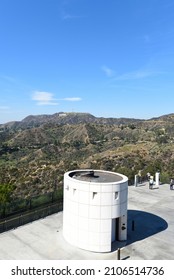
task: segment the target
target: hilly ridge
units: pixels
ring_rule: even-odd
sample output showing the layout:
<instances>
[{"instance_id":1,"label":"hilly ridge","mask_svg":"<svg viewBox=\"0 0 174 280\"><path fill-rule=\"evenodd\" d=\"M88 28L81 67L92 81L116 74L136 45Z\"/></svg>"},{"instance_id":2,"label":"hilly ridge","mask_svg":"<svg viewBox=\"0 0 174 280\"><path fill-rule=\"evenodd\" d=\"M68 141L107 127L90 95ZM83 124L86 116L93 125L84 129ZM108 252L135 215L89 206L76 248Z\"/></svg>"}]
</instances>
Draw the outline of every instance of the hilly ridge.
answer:
<instances>
[{"instance_id":1,"label":"hilly ridge","mask_svg":"<svg viewBox=\"0 0 174 280\"><path fill-rule=\"evenodd\" d=\"M148 171L154 174L158 169L161 173L161 179L166 180L173 176L174 160L174 114L167 115L148 120L103 118L99 118L87 113L65 113L61 112L53 115L29 116L20 122L13 122L0 125L0 184L9 184L14 185L13 197L30 197L42 193L49 192L62 187L63 174L68 170L79 168L92 168L109 170L123 173L129 177L130 182L134 180L134 175L141 169L144 177Z\"/></svg>"},{"instance_id":2,"label":"hilly ridge","mask_svg":"<svg viewBox=\"0 0 174 280\"><path fill-rule=\"evenodd\" d=\"M26 128L37 127L46 123L59 124L71 124L88 123L109 124L121 124L142 121L138 119L126 118L112 118L96 117L91 114L87 113L68 113L60 112L52 115L45 115L47 114L41 115L30 115L25 118L21 121L6 123L7 124L1 124L0 127L15 128L19 129L22 128Z\"/></svg>"}]
</instances>

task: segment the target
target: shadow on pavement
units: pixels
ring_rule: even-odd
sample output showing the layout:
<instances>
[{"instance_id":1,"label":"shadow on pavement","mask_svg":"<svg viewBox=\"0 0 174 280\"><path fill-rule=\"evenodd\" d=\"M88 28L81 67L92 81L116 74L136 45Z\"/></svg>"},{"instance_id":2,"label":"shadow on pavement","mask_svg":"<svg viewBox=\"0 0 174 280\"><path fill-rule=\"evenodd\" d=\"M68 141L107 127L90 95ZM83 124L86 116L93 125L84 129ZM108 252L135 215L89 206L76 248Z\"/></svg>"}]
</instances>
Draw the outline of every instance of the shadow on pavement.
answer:
<instances>
[{"instance_id":1,"label":"shadow on pavement","mask_svg":"<svg viewBox=\"0 0 174 280\"><path fill-rule=\"evenodd\" d=\"M168 223L162 218L149 212L142 211L136 210L128 210L127 239L127 241L116 241L112 243L112 252L114 252L118 250L118 248L122 248L135 242L138 241L142 240L158 233L167 229L168 227Z\"/></svg>"},{"instance_id":2,"label":"shadow on pavement","mask_svg":"<svg viewBox=\"0 0 174 280\"><path fill-rule=\"evenodd\" d=\"M128 236L126 244L128 245L132 243L137 241L142 240L148 237L156 234L167 229L168 225L168 223L162 218L158 216L151 213L137 210L128 210Z\"/></svg>"}]
</instances>

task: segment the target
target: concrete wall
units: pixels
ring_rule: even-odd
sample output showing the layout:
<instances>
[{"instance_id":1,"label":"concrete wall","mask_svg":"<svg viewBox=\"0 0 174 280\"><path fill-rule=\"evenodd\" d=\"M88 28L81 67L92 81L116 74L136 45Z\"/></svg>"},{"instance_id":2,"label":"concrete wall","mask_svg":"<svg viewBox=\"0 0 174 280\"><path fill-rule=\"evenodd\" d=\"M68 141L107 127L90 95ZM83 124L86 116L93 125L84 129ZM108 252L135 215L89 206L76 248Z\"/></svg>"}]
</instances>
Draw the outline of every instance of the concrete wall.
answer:
<instances>
[{"instance_id":1,"label":"concrete wall","mask_svg":"<svg viewBox=\"0 0 174 280\"><path fill-rule=\"evenodd\" d=\"M69 176L70 172L64 174L64 190L63 235L68 242L80 248L97 252L110 252L112 241L114 241L114 236L118 231L118 235L116 238L120 240L127 240L127 204L128 182L128 177L118 174L122 177L122 181L111 183L104 183L80 181ZM119 229L116 230L114 225L117 223L113 220L119 217Z\"/></svg>"}]
</instances>

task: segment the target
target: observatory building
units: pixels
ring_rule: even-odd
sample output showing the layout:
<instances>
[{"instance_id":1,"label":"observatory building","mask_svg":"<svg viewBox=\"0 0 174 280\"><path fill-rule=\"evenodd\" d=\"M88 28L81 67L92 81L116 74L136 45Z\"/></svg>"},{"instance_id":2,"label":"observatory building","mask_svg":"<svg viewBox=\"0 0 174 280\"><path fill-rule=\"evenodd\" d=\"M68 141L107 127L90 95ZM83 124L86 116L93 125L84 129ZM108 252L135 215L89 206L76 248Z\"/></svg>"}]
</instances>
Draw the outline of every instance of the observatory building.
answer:
<instances>
[{"instance_id":1,"label":"observatory building","mask_svg":"<svg viewBox=\"0 0 174 280\"><path fill-rule=\"evenodd\" d=\"M128 183L128 178L121 174L112 172L97 170L76 170L65 173L64 178L64 200L63 223L63 235L66 241L73 245L86 250L97 252L110 252L111 250L112 242L117 241L125 241L127 238L127 205Z\"/></svg>"}]
</instances>

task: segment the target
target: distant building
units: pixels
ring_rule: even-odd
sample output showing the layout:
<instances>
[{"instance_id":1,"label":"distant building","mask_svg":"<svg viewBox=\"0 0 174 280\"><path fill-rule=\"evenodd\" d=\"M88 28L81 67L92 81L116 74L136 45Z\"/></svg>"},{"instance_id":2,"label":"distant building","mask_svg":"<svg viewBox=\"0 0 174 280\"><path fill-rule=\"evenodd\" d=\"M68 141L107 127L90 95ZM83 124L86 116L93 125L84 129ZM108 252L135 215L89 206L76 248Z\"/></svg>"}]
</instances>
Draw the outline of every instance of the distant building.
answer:
<instances>
[{"instance_id":1,"label":"distant building","mask_svg":"<svg viewBox=\"0 0 174 280\"><path fill-rule=\"evenodd\" d=\"M65 173L64 178L64 200L63 223L63 235L66 241L77 247L91 251L100 252L110 252L111 250L112 242L117 241L123 241L127 239L127 205L128 183L128 178L125 176L117 173L98 170L76 170Z\"/></svg>"}]
</instances>

